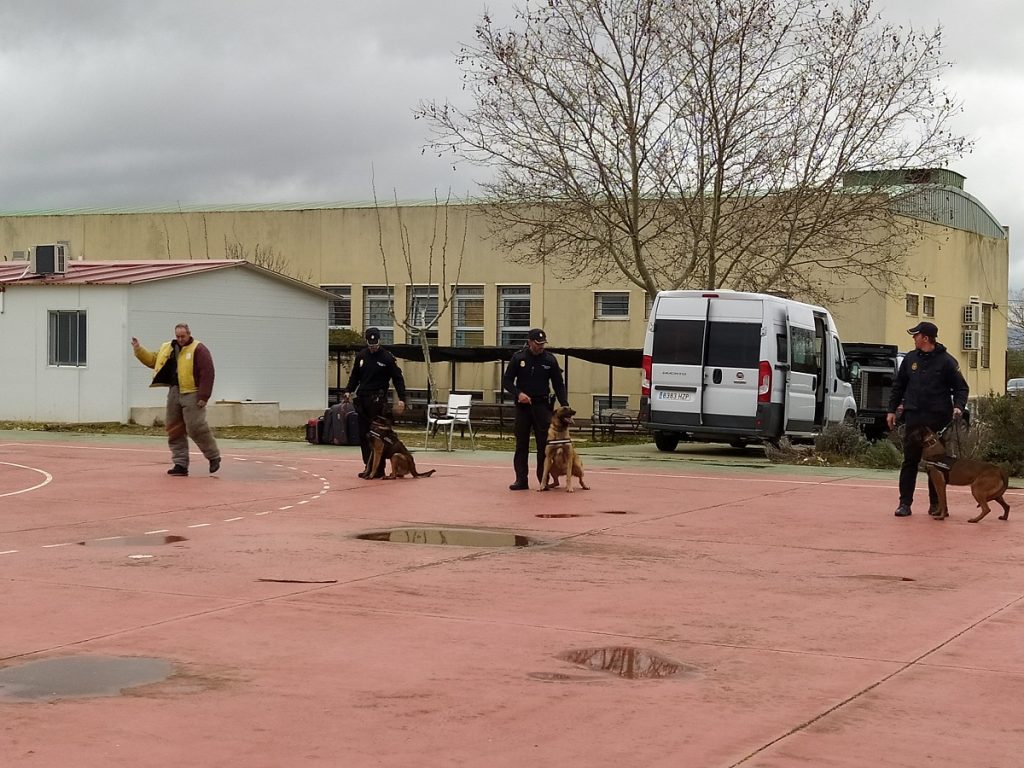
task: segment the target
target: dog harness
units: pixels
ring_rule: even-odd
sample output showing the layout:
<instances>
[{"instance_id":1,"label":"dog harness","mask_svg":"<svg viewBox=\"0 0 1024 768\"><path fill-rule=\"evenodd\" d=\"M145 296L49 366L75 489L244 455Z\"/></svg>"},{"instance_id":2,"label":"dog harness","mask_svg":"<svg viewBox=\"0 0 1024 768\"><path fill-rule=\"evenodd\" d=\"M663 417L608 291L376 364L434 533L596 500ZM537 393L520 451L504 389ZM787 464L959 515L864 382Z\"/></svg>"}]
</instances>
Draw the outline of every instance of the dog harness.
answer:
<instances>
[{"instance_id":1,"label":"dog harness","mask_svg":"<svg viewBox=\"0 0 1024 768\"><path fill-rule=\"evenodd\" d=\"M572 439L560 439L556 440L549 440L546 442L546 446L559 445L566 445L572 443Z\"/></svg>"},{"instance_id":2,"label":"dog harness","mask_svg":"<svg viewBox=\"0 0 1024 768\"><path fill-rule=\"evenodd\" d=\"M378 438L379 439L386 444L390 445L394 442L394 438L386 437L372 430L370 430L368 434L372 437Z\"/></svg>"},{"instance_id":3,"label":"dog harness","mask_svg":"<svg viewBox=\"0 0 1024 768\"><path fill-rule=\"evenodd\" d=\"M949 475L953 466L957 460L957 457L944 456L940 459L934 460L925 460L924 462L927 466L936 468L942 473L944 478L948 481Z\"/></svg>"}]
</instances>

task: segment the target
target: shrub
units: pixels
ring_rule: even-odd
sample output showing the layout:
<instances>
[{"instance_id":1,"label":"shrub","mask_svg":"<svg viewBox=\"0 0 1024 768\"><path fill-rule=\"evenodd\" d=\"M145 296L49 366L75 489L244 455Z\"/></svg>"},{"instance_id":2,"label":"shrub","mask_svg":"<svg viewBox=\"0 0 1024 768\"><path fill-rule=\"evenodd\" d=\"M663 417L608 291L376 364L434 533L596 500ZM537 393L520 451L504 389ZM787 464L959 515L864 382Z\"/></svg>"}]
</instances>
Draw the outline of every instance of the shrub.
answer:
<instances>
[{"instance_id":1,"label":"shrub","mask_svg":"<svg viewBox=\"0 0 1024 768\"><path fill-rule=\"evenodd\" d=\"M979 457L1003 466L1012 475L1018 476L1024 474L1024 398L999 396L978 399L975 416L972 420L972 432L978 431Z\"/></svg>"},{"instance_id":2,"label":"shrub","mask_svg":"<svg viewBox=\"0 0 1024 768\"><path fill-rule=\"evenodd\" d=\"M865 452L870 444L856 424L844 422L827 426L815 439L814 443L815 451L819 453L848 459L856 457Z\"/></svg>"},{"instance_id":3,"label":"shrub","mask_svg":"<svg viewBox=\"0 0 1024 768\"><path fill-rule=\"evenodd\" d=\"M870 444L866 450L859 457L865 467L877 469L895 469L901 466L903 459L902 451L892 440L882 439Z\"/></svg>"}]
</instances>

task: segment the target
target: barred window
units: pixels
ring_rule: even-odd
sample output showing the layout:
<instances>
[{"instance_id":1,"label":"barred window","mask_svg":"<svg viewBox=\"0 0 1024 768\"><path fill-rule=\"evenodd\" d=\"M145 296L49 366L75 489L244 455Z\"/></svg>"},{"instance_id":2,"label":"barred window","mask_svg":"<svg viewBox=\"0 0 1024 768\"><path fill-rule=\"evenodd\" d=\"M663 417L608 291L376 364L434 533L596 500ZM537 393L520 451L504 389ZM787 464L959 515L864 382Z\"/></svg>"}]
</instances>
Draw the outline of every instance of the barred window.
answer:
<instances>
[{"instance_id":1,"label":"barred window","mask_svg":"<svg viewBox=\"0 0 1024 768\"><path fill-rule=\"evenodd\" d=\"M498 344L502 346L521 346L525 345L530 327L530 318L531 310L529 286L500 286L498 290Z\"/></svg>"},{"instance_id":2,"label":"barred window","mask_svg":"<svg viewBox=\"0 0 1024 768\"><path fill-rule=\"evenodd\" d=\"M935 318L935 296L922 296L922 311L924 316Z\"/></svg>"},{"instance_id":3,"label":"barred window","mask_svg":"<svg viewBox=\"0 0 1024 768\"><path fill-rule=\"evenodd\" d=\"M393 301L393 287L363 287L363 328L376 327L381 331L381 344L394 344L394 329L391 308Z\"/></svg>"},{"instance_id":4,"label":"barred window","mask_svg":"<svg viewBox=\"0 0 1024 768\"><path fill-rule=\"evenodd\" d=\"M629 292L595 292L594 297L594 319L629 319Z\"/></svg>"},{"instance_id":5,"label":"barred window","mask_svg":"<svg viewBox=\"0 0 1024 768\"><path fill-rule=\"evenodd\" d=\"M484 345L484 288L480 286L456 286L453 303L453 345L461 347L480 346Z\"/></svg>"},{"instance_id":6,"label":"barred window","mask_svg":"<svg viewBox=\"0 0 1024 768\"><path fill-rule=\"evenodd\" d=\"M916 294L908 294L906 296L906 311L907 315L917 316L919 313L919 296Z\"/></svg>"},{"instance_id":7,"label":"barred window","mask_svg":"<svg viewBox=\"0 0 1024 768\"><path fill-rule=\"evenodd\" d=\"M351 285L324 285L320 288L334 296L330 301L328 320L328 327L334 329L351 328Z\"/></svg>"},{"instance_id":8,"label":"barred window","mask_svg":"<svg viewBox=\"0 0 1024 768\"><path fill-rule=\"evenodd\" d=\"M435 320L438 312L438 298L439 292L437 286L407 286L406 291L407 316L411 324L422 327ZM428 344L438 345L438 333L437 324L435 323L426 332ZM408 344L419 344L419 334L411 331L408 334Z\"/></svg>"},{"instance_id":9,"label":"barred window","mask_svg":"<svg viewBox=\"0 0 1024 768\"><path fill-rule=\"evenodd\" d=\"M86 311L48 311L48 365L81 367L86 365L87 359L86 350L87 334Z\"/></svg>"}]
</instances>

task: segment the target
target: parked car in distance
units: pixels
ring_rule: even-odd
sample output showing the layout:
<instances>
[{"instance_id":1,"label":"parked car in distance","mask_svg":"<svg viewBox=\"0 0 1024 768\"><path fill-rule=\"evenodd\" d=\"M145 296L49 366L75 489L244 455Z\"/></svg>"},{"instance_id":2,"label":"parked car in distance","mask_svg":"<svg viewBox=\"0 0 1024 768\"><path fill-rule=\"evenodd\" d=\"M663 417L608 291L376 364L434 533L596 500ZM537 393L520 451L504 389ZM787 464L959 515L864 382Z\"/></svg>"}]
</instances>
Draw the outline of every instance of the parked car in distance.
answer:
<instances>
[{"instance_id":1,"label":"parked car in distance","mask_svg":"<svg viewBox=\"0 0 1024 768\"><path fill-rule=\"evenodd\" d=\"M1009 396L1019 396L1024 394L1024 378L1012 378L1008 380L1006 387L1006 394Z\"/></svg>"}]
</instances>

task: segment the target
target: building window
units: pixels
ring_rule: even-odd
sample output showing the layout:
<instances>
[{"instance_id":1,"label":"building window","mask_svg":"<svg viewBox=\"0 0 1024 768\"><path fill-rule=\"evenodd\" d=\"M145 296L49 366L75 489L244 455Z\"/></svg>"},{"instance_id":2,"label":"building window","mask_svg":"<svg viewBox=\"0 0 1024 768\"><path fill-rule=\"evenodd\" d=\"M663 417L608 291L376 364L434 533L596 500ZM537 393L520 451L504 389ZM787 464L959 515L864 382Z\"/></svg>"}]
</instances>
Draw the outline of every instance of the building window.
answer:
<instances>
[{"instance_id":1,"label":"building window","mask_svg":"<svg viewBox=\"0 0 1024 768\"><path fill-rule=\"evenodd\" d=\"M459 347L482 346L484 342L484 288L480 286L457 286L454 291L453 304L453 345Z\"/></svg>"},{"instance_id":2,"label":"building window","mask_svg":"<svg viewBox=\"0 0 1024 768\"><path fill-rule=\"evenodd\" d=\"M328 327L334 329L351 328L351 286L324 285L320 288L334 296L330 301L328 319Z\"/></svg>"},{"instance_id":3,"label":"building window","mask_svg":"<svg viewBox=\"0 0 1024 768\"><path fill-rule=\"evenodd\" d=\"M611 410L620 410L628 408L628 396L613 395L610 399L607 395L592 396L593 410L593 414L598 417L604 412Z\"/></svg>"},{"instance_id":4,"label":"building window","mask_svg":"<svg viewBox=\"0 0 1024 768\"><path fill-rule=\"evenodd\" d=\"M982 305L981 320L979 327L981 341L980 360L980 367L984 369L990 368L991 328L991 321L992 305L987 303Z\"/></svg>"},{"instance_id":5,"label":"building window","mask_svg":"<svg viewBox=\"0 0 1024 768\"><path fill-rule=\"evenodd\" d=\"M653 309L654 297L649 294L650 293L645 292L645 313L644 318L649 319L652 309Z\"/></svg>"},{"instance_id":6,"label":"building window","mask_svg":"<svg viewBox=\"0 0 1024 768\"><path fill-rule=\"evenodd\" d=\"M498 345L503 346L511 346L520 347L525 345L530 327L530 317L531 311L529 286L499 286L498 291Z\"/></svg>"},{"instance_id":7,"label":"building window","mask_svg":"<svg viewBox=\"0 0 1024 768\"><path fill-rule=\"evenodd\" d=\"M924 316L934 318L935 316L935 296L922 296L922 311Z\"/></svg>"},{"instance_id":8,"label":"building window","mask_svg":"<svg viewBox=\"0 0 1024 768\"><path fill-rule=\"evenodd\" d=\"M48 364L55 366L85 366L87 361L86 352L86 311L49 311L48 316Z\"/></svg>"},{"instance_id":9,"label":"building window","mask_svg":"<svg viewBox=\"0 0 1024 768\"><path fill-rule=\"evenodd\" d=\"M629 319L629 292L595 292L594 297L594 319Z\"/></svg>"},{"instance_id":10,"label":"building window","mask_svg":"<svg viewBox=\"0 0 1024 768\"><path fill-rule=\"evenodd\" d=\"M906 311L907 315L917 316L919 313L919 296L916 294L908 294L906 296Z\"/></svg>"},{"instance_id":11,"label":"building window","mask_svg":"<svg viewBox=\"0 0 1024 768\"><path fill-rule=\"evenodd\" d=\"M364 287L363 306L363 328L376 327L381 331L381 344L394 344L394 330L391 309L393 302L393 287Z\"/></svg>"},{"instance_id":12,"label":"building window","mask_svg":"<svg viewBox=\"0 0 1024 768\"><path fill-rule=\"evenodd\" d=\"M438 342L438 330L436 320L438 312L438 286L407 286L406 291L407 317L410 324L420 327L433 324L426 332L428 343L436 346ZM408 337L408 344L419 344L419 334L409 330Z\"/></svg>"}]
</instances>

